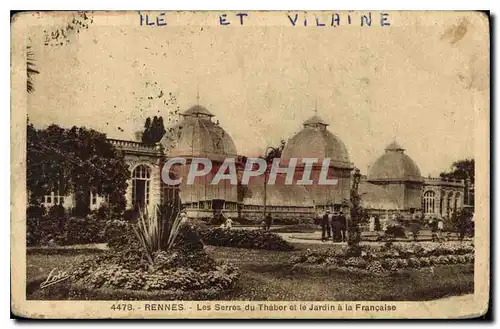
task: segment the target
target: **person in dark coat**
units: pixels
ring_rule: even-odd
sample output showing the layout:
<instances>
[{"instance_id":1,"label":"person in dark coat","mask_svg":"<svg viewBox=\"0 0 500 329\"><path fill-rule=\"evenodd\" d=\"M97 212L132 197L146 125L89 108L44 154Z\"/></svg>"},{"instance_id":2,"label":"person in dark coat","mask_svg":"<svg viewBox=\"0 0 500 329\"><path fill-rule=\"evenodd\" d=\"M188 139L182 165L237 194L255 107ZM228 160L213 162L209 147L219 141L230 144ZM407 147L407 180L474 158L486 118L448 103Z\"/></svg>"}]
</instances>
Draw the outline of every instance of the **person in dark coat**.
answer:
<instances>
[{"instance_id":1,"label":"person in dark coat","mask_svg":"<svg viewBox=\"0 0 500 329\"><path fill-rule=\"evenodd\" d=\"M334 213L334 214L332 217L332 232L333 242L339 242L341 241L340 224L339 217L338 213Z\"/></svg>"},{"instance_id":2,"label":"person in dark coat","mask_svg":"<svg viewBox=\"0 0 500 329\"><path fill-rule=\"evenodd\" d=\"M322 232L322 239L323 243L326 239L330 239L331 235L331 232L329 222L329 212L328 209L322 218L321 222Z\"/></svg>"},{"instance_id":3,"label":"person in dark coat","mask_svg":"<svg viewBox=\"0 0 500 329\"><path fill-rule=\"evenodd\" d=\"M347 233L346 235L347 229L347 219L343 212L341 210L338 218L340 225L339 224L340 228L341 240L343 242L347 242Z\"/></svg>"},{"instance_id":4,"label":"person in dark coat","mask_svg":"<svg viewBox=\"0 0 500 329\"><path fill-rule=\"evenodd\" d=\"M273 222L272 217L270 214L271 213L267 213L265 220L266 230L270 230L271 226Z\"/></svg>"},{"instance_id":5,"label":"person in dark coat","mask_svg":"<svg viewBox=\"0 0 500 329\"><path fill-rule=\"evenodd\" d=\"M430 222L429 223L430 229L431 227L432 237L432 241L438 241L438 223L437 218L432 218Z\"/></svg>"}]
</instances>

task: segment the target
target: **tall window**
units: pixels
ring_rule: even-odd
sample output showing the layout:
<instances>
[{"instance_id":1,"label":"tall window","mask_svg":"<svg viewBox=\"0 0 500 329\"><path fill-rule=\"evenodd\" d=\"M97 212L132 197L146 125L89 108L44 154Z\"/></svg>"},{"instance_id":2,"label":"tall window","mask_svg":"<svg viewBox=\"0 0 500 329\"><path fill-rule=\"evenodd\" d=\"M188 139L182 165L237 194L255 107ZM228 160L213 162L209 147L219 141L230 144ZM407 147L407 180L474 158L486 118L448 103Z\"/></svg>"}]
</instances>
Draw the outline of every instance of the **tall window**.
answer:
<instances>
[{"instance_id":1,"label":"tall window","mask_svg":"<svg viewBox=\"0 0 500 329\"><path fill-rule=\"evenodd\" d=\"M436 200L435 202L436 195L434 191L426 191L424 194L424 213L427 214L434 214L435 212L435 206Z\"/></svg>"},{"instance_id":2,"label":"tall window","mask_svg":"<svg viewBox=\"0 0 500 329\"><path fill-rule=\"evenodd\" d=\"M179 193L180 191L179 185L168 185L163 183L163 180L162 183L161 204L171 204L179 208L182 206ZM176 173L172 171L169 173L170 179L175 180L179 178L176 174Z\"/></svg>"},{"instance_id":3,"label":"tall window","mask_svg":"<svg viewBox=\"0 0 500 329\"><path fill-rule=\"evenodd\" d=\"M460 194L458 191L455 195L454 204L454 211L457 211L460 207Z\"/></svg>"},{"instance_id":4,"label":"tall window","mask_svg":"<svg viewBox=\"0 0 500 329\"><path fill-rule=\"evenodd\" d=\"M146 165L138 165L134 170L132 174L132 200L134 208L143 208L149 204L149 196L150 188L151 172L150 168Z\"/></svg>"},{"instance_id":5,"label":"tall window","mask_svg":"<svg viewBox=\"0 0 500 329\"><path fill-rule=\"evenodd\" d=\"M164 184L166 185L163 185L162 194L161 196L162 200L161 199L162 204L172 204L176 206L177 207L181 207L181 202L179 194L179 186L168 185Z\"/></svg>"}]
</instances>

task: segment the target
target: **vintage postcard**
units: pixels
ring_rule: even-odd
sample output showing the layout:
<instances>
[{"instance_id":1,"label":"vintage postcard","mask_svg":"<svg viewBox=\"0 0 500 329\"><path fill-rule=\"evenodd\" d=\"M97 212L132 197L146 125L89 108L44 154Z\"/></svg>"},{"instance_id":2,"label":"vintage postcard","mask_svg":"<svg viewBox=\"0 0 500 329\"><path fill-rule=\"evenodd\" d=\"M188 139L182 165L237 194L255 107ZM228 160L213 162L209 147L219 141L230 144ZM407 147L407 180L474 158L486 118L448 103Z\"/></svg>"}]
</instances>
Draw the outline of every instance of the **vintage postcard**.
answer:
<instances>
[{"instance_id":1,"label":"vintage postcard","mask_svg":"<svg viewBox=\"0 0 500 329\"><path fill-rule=\"evenodd\" d=\"M289 11L140 11L25 12L12 15L12 123L12 190L11 233L12 313L21 317L44 319L148 318L317 319L358 318L467 318L485 315L489 306L490 274L490 23L488 13L459 11Z\"/></svg>"}]
</instances>

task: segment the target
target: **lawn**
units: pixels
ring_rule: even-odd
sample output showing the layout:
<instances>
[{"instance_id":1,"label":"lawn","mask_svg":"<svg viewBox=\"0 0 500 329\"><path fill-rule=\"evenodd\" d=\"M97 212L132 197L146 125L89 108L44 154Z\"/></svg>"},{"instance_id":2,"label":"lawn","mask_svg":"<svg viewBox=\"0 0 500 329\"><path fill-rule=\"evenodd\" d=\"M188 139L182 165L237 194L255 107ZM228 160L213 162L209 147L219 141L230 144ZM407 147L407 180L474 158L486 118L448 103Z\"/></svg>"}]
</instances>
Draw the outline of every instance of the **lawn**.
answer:
<instances>
[{"instance_id":1,"label":"lawn","mask_svg":"<svg viewBox=\"0 0 500 329\"><path fill-rule=\"evenodd\" d=\"M474 288L473 265L451 265L435 266L434 270L410 271L387 277L379 277L368 275L358 275L335 270L326 270L310 269L293 267L288 261L293 254L298 253L308 248L332 248L332 245L319 245L297 244L297 251L285 252L206 246L207 252L217 259L231 262L238 265L242 274L239 282L234 289L221 298L227 300L347 300L351 301L360 300L427 300L449 296L473 293ZM38 281L45 276L55 267L59 269L65 269L79 262L92 251L81 252L72 250L51 254L39 251L27 254L27 270L28 282Z\"/></svg>"}]
</instances>

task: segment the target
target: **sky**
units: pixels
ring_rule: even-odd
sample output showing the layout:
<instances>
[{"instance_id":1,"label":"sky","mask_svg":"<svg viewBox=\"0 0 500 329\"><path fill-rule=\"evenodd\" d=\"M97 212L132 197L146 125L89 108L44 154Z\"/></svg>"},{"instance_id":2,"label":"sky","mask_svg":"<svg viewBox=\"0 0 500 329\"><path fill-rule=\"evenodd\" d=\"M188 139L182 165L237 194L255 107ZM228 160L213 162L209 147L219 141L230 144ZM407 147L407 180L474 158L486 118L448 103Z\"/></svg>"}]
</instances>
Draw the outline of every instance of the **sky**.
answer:
<instances>
[{"instance_id":1,"label":"sky","mask_svg":"<svg viewBox=\"0 0 500 329\"><path fill-rule=\"evenodd\" d=\"M302 123L316 112L329 124L329 130L345 143L352 162L364 172L384 151L385 146L395 139L418 165L423 175L436 175L450 167L453 161L474 156L475 113L485 109L489 87L488 31L483 18L474 13L390 13L390 26L365 27L341 25L320 27L311 25L315 14L299 12L299 22L306 15L310 26L292 26L285 13L262 14L250 13L242 27L232 13L227 13L232 25L218 26L219 13L166 13L167 26L140 26L138 14L133 12L126 15L94 14L88 28L77 33L70 29L62 45L44 44L45 38L58 29L72 24L71 16L37 16L27 34L27 40L32 46L39 74L35 77L35 92L28 96L28 114L31 122L40 127L55 123L65 127L84 126L104 132L111 138L135 140L147 116L162 115L167 122L176 118L172 113L178 107L182 112L198 102L212 112L225 130L232 136L239 154L250 156L260 155L269 146L278 146L281 139L289 139L302 128ZM316 14L327 23L332 12ZM341 14L341 23L345 23L345 15Z\"/></svg>"}]
</instances>

